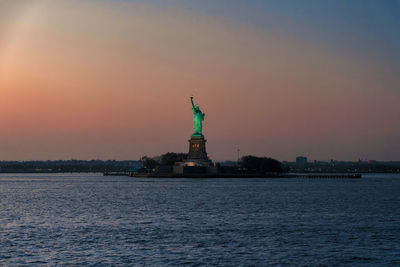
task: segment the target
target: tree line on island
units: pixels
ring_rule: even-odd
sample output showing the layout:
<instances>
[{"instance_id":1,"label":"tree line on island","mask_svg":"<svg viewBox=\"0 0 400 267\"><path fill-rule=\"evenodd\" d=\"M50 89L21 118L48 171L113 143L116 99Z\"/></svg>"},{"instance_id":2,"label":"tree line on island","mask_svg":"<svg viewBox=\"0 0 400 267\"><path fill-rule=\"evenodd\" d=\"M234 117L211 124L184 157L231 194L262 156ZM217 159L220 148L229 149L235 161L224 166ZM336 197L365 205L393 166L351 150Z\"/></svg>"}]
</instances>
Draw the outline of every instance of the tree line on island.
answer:
<instances>
[{"instance_id":1,"label":"tree line on island","mask_svg":"<svg viewBox=\"0 0 400 267\"><path fill-rule=\"evenodd\" d=\"M280 173L284 172L284 169L281 163L277 160L272 158L266 157L259 157L250 155L246 155L239 160L236 165L239 169L247 171L265 173L267 172ZM142 172L147 172L155 169L160 166L172 166L176 163L185 161L187 158L187 153L179 153L169 152L159 156L153 157L143 156L140 160L142 164L142 168L137 171Z\"/></svg>"},{"instance_id":2,"label":"tree line on island","mask_svg":"<svg viewBox=\"0 0 400 267\"><path fill-rule=\"evenodd\" d=\"M170 153L155 157L142 157L142 160L57 160L35 161L0 161L0 173L52 173L85 172L98 173L107 172L123 172L150 171L159 166L172 166L177 162L182 162L187 158L187 154L183 153ZM355 162L337 161L326 162L316 161L306 163L286 162L280 162L270 158L250 156L244 156L238 161L226 161L218 163L222 168L228 169L232 169L250 170L254 172L279 172L283 170L286 172L303 173L400 173L400 161L390 161L386 162L372 161L359 161Z\"/></svg>"}]
</instances>

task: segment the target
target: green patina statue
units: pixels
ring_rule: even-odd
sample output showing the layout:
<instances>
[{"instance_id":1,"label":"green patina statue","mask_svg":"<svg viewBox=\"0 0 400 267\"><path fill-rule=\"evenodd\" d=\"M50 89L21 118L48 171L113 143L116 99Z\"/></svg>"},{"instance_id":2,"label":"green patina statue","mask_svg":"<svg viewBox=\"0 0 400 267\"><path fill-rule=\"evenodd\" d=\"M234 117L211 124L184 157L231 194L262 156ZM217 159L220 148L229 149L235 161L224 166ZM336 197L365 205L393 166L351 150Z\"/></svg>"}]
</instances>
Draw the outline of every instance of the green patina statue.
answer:
<instances>
[{"instance_id":1,"label":"green patina statue","mask_svg":"<svg viewBox=\"0 0 400 267\"><path fill-rule=\"evenodd\" d=\"M190 97L192 106L193 116L193 124L194 132L193 136L202 136L202 121L204 120L205 114L201 112L201 111L198 105L194 105L193 101L193 97Z\"/></svg>"}]
</instances>

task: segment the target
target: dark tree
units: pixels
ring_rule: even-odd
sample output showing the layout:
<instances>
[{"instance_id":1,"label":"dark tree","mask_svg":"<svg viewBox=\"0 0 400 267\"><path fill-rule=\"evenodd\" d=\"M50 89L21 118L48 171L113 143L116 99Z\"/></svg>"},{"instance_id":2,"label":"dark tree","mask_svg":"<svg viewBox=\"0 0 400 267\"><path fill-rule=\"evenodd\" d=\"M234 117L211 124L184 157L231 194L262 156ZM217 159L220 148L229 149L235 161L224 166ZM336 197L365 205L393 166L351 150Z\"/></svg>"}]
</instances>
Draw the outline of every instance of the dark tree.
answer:
<instances>
[{"instance_id":1,"label":"dark tree","mask_svg":"<svg viewBox=\"0 0 400 267\"><path fill-rule=\"evenodd\" d=\"M247 169L251 171L264 172L262 173L269 172L283 172L283 168L281 163L277 160L271 158L263 157L258 157L249 155L247 156L243 156L241 160L241 163L242 167Z\"/></svg>"},{"instance_id":2,"label":"dark tree","mask_svg":"<svg viewBox=\"0 0 400 267\"><path fill-rule=\"evenodd\" d=\"M187 154L185 153L177 153L169 152L167 153L162 155L161 158L161 165L173 166L176 162L181 162L187 159Z\"/></svg>"},{"instance_id":3,"label":"dark tree","mask_svg":"<svg viewBox=\"0 0 400 267\"><path fill-rule=\"evenodd\" d=\"M160 164L155 160L152 158L145 156L143 156L140 160L142 163L143 168L146 169L153 169Z\"/></svg>"}]
</instances>

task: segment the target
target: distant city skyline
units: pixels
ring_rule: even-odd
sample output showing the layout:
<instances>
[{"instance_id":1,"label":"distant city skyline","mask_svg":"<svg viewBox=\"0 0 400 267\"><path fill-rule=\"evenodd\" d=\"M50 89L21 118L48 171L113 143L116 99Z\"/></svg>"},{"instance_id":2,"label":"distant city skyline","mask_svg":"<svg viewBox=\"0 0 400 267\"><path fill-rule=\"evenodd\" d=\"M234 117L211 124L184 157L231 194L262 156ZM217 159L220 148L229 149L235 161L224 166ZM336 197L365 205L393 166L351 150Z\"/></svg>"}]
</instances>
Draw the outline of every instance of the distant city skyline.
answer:
<instances>
[{"instance_id":1,"label":"distant city skyline","mask_svg":"<svg viewBox=\"0 0 400 267\"><path fill-rule=\"evenodd\" d=\"M207 140L207 152L212 160L236 160L238 147L241 155L269 156L284 161L295 161L296 156L304 156L311 160L345 160L356 161L360 158L381 161L400 160L400 30L400 2L371 0L337 1L306 0L302 1L227 1L160 1L110 1L17 0L0 2L0 160L107 159L136 159L144 155L154 156L169 152L188 152L188 139L192 133L192 115L189 97L194 94L205 114L203 132Z\"/></svg>"}]
</instances>

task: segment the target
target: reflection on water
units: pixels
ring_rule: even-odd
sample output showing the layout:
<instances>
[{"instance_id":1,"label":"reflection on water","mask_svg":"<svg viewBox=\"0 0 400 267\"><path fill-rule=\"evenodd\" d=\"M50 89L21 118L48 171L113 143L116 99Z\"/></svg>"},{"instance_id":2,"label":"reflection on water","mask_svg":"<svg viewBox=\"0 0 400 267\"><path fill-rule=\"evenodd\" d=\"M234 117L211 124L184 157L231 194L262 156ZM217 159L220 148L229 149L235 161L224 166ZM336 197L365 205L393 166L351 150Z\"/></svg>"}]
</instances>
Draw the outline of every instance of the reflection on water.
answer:
<instances>
[{"instance_id":1,"label":"reflection on water","mask_svg":"<svg viewBox=\"0 0 400 267\"><path fill-rule=\"evenodd\" d=\"M366 175L362 180L326 179L141 179L82 174L44 175L17 174L13 175L1 174L0 179L0 265L31 265L35 263L53 265L110 265L123 266L135 264L165 265L169 264L264 265L276 264L335 265L349 264L400 265L400 175Z\"/></svg>"}]
</instances>

